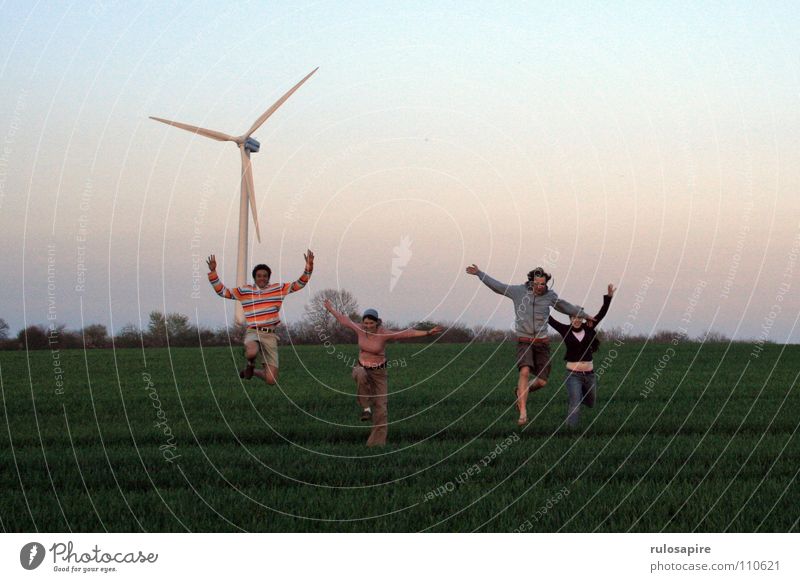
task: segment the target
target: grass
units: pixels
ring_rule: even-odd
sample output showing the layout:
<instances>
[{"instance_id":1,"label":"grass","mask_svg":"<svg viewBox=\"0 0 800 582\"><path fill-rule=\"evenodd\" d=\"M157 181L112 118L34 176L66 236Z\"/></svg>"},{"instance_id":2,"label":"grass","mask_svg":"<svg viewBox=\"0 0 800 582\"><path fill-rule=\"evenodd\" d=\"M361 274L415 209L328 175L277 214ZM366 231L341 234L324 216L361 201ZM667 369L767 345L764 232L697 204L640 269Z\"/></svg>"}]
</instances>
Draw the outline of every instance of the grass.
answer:
<instances>
[{"instance_id":1,"label":"grass","mask_svg":"<svg viewBox=\"0 0 800 582\"><path fill-rule=\"evenodd\" d=\"M511 344L444 345L390 345L388 356L402 364L390 370L390 445L378 450L364 447L369 428L360 422L347 362L356 354L355 346L336 346L329 355L323 346L281 346L281 386L238 379L241 349L0 352L4 430L0 430L0 526L7 532L56 531L515 531L790 531L798 531L800 449L797 378L800 348L769 344L757 358L746 344L680 344L661 371L656 368L669 346L636 344L601 347L595 368L604 366L597 408L584 411L579 431L570 433L563 425L566 404L562 351L556 351L550 386L529 398L530 424L522 431L515 425L513 348ZM61 369L63 391L55 382Z\"/></svg>"}]
</instances>

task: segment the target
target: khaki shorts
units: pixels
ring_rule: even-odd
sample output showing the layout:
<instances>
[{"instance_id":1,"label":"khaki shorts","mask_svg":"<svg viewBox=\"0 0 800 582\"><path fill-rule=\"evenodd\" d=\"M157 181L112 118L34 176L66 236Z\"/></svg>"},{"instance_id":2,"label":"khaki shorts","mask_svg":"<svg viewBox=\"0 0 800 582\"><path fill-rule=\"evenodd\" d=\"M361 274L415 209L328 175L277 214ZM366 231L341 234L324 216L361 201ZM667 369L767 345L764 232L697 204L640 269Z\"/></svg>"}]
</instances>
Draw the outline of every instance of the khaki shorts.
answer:
<instances>
[{"instance_id":1,"label":"khaki shorts","mask_svg":"<svg viewBox=\"0 0 800 582\"><path fill-rule=\"evenodd\" d=\"M260 363L265 367L268 365L279 368L278 349L278 339L276 333L262 332L252 328L248 328L244 340L245 344L252 342L259 344L259 351L255 361L256 364Z\"/></svg>"},{"instance_id":2,"label":"khaki shorts","mask_svg":"<svg viewBox=\"0 0 800 582\"><path fill-rule=\"evenodd\" d=\"M517 365L519 369L527 365L531 370L532 374L543 380L548 380L551 368L549 343L543 342L530 343L524 342L517 342Z\"/></svg>"}]
</instances>

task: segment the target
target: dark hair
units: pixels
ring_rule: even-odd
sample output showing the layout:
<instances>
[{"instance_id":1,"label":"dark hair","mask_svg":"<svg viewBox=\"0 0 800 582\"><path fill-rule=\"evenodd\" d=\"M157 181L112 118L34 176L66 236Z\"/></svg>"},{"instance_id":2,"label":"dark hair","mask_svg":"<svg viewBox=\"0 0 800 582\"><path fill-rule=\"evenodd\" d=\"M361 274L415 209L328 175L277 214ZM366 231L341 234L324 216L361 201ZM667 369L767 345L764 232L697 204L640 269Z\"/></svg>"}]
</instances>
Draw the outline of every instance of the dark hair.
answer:
<instances>
[{"instance_id":1,"label":"dark hair","mask_svg":"<svg viewBox=\"0 0 800 582\"><path fill-rule=\"evenodd\" d=\"M378 318L377 319L370 315L369 315L362 317L362 323L364 319L369 319L375 321L379 327L383 324L382 319Z\"/></svg>"},{"instance_id":2,"label":"dark hair","mask_svg":"<svg viewBox=\"0 0 800 582\"><path fill-rule=\"evenodd\" d=\"M271 271L270 267L265 264L258 264L253 268L252 275L254 280L257 272L261 270L266 270L268 275L268 280L271 276Z\"/></svg>"},{"instance_id":3,"label":"dark hair","mask_svg":"<svg viewBox=\"0 0 800 582\"><path fill-rule=\"evenodd\" d=\"M541 277L545 278L546 282L549 282L552 278L550 274L545 271L542 267L537 267L530 271L527 275L528 281L533 281L533 279L537 277Z\"/></svg>"}]
</instances>

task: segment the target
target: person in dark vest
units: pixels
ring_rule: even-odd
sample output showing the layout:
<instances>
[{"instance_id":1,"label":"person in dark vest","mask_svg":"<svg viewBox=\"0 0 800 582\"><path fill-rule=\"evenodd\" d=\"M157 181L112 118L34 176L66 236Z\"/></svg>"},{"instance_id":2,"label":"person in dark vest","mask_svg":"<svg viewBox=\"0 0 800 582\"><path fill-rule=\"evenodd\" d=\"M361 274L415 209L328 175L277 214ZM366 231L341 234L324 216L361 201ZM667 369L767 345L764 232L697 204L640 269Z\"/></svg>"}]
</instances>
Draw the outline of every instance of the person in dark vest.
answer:
<instances>
[{"instance_id":1,"label":"person in dark vest","mask_svg":"<svg viewBox=\"0 0 800 582\"><path fill-rule=\"evenodd\" d=\"M568 411L566 421L567 427L576 428L579 422L581 405L593 408L597 399L597 379L593 369L593 354L599 347L596 328L605 316L607 312L616 289L613 285L609 283L607 293L603 299L603 304L599 312L588 322L578 316L572 316L570 325L562 323L550 316L548 322L563 338L566 349L565 361L568 373L565 383L568 393Z\"/></svg>"}]
</instances>

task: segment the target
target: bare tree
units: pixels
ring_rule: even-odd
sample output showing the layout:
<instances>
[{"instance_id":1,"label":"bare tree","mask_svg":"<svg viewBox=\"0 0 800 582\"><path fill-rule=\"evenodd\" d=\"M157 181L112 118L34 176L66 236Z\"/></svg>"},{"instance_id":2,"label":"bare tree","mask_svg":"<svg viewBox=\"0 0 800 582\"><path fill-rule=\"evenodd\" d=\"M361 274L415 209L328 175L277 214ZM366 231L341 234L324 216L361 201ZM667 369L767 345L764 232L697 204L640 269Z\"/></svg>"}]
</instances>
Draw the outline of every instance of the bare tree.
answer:
<instances>
[{"instance_id":1,"label":"bare tree","mask_svg":"<svg viewBox=\"0 0 800 582\"><path fill-rule=\"evenodd\" d=\"M104 325L98 324L93 324L83 328L82 333L84 343L87 348L94 349L107 347L108 339L107 329Z\"/></svg>"},{"instance_id":2,"label":"bare tree","mask_svg":"<svg viewBox=\"0 0 800 582\"><path fill-rule=\"evenodd\" d=\"M358 301L352 293L343 289L324 289L315 293L305 308L305 318L321 342L327 339L335 342L349 339L350 332L341 328L330 313L325 309L324 304L326 300L330 300L336 310L355 320L359 320Z\"/></svg>"},{"instance_id":3,"label":"bare tree","mask_svg":"<svg viewBox=\"0 0 800 582\"><path fill-rule=\"evenodd\" d=\"M152 311L149 315L148 329L145 338L148 346L153 347L165 347L168 341L170 346L179 347L197 344L197 329L190 324L188 316L178 313L169 313L165 315L161 312L157 311Z\"/></svg>"},{"instance_id":4,"label":"bare tree","mask_svg":"<svg viewBox=\"0 0 800 582\"><path fill-rule=\"evenodd\" d=\"M167 326L165 317L163 313L155 310L149 314L149 319L147 331L145 335L145 339L147 347L162 347L166 346L167 336Z\"/></svg>"},{"instance_id":5,"label":"bare tree","mask_svg":"<svg viewBox=\"0 0 800 582\"><path fill-rule=\"evenodd\" d=\"M142 347L142 334L138 326L132 323L126 323L117 333L114 337L114 345L118 348L125 348Z\"/></svg>"},{"instance_id":6,"label":"bare tree","mask_svg":"<svg viewBox=\"0 0 800 582\"><path fill-rule=\"evenodd\" d=\"M9 326L5 320L1 318L0 319L0 340L4 340L7 339L9 330Z\"/></svg>"},{"instance_id":7,"label":"bare tree","mask_svg":"<svg viewBox=\"0 0 800 582\"><path fill-rule=\"evenodd\" d=\"M708 330L705 334L701 334L698 338L699 341L703 341L706 343L731 343L732 340L723 333L715 330Z\"/></svg>"},{"instance_id":8,"label":"bare tree","mask_svg":"<svg viewBox=\"0 0 800 582\"><path fill-rule=\"evenodd\" d=\"M197 345L197 331L195 327L190 324L189 316L179 313L169 313L166 317L166 325L169 338L171 345L180 346Z\"/></svg>"}]
</instances>

